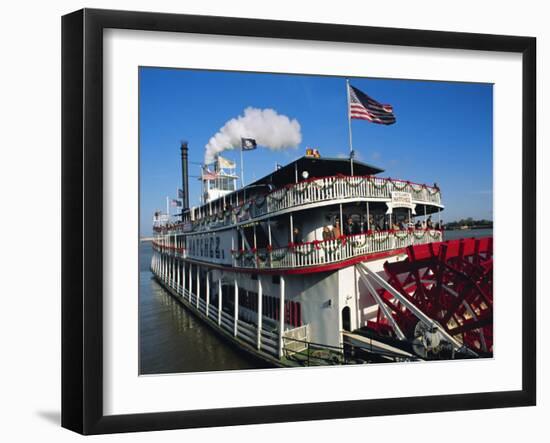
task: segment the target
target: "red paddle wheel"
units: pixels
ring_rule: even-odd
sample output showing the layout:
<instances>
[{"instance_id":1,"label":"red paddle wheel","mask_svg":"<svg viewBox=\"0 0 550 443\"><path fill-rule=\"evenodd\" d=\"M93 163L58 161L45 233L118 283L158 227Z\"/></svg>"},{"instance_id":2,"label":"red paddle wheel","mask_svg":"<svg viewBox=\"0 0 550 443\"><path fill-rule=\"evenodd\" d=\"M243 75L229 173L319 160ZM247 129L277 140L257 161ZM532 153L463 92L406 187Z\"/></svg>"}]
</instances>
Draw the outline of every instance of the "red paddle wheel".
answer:
<instances>
[{"instance_id":1,"label":"red paddle wheel","mask_svg":"<svg viewBox=\"0 0 550 443\"><path fill-rule=\"evenodd\" d=\"M407 247L408 258L404 261L384 264L386 280L399 294L382 287L376 289L380 301L387 306L386 313L390 312L393 321L389 320L382 309L378 309L377 320L368 322L368 327L382 333L405 336L405 339L418 342L423 340L424 347L437 354L439 339L430 341L426 333L430 329L426 321L420 322L422 312L433 321L458 343L468 348L481 356L491 356L493 351L493 241L491 236L486 238L455 240ZM421 311L415 313L415 307ZM402 332L395 334L398 328Z\"/></svg>"}]
</instances>

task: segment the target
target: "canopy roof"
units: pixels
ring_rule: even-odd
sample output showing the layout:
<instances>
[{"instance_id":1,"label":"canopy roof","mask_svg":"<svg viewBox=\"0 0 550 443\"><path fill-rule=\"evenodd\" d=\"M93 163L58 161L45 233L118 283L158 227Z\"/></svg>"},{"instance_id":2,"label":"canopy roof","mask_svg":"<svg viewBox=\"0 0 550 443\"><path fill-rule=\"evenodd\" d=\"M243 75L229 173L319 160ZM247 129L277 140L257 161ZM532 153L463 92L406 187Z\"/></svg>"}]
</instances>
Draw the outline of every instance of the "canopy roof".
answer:
<instances>
[{"instance_id":1,"label":"canopy roof","mask_svg":"<svg viewBox=\"0 0 550 443\"><path fill-rule=\"evenodd\" d=\"M271 185L278 188L296 181L296 170L298 174L298 181L303 181L302 172L308 171L308 178L333 176L336 175L351 175L350 160L345 158L319 158L303 156L256 181L246 186ZM376 175L384 170L360 161L353 160L353 169L354 175Z\"/></svg>"}]
</instances>

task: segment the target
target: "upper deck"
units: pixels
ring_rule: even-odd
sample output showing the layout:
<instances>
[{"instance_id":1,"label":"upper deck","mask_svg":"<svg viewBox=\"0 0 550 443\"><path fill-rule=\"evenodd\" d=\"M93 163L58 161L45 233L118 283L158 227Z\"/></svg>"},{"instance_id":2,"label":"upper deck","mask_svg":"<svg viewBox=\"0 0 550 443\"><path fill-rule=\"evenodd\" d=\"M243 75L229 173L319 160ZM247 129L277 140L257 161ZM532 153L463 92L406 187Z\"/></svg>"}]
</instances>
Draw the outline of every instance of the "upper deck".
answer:
<instances>
[{"instance_id":1,"label":"upper deck","mask_svg":"<svg viewBox=\"0 0 550 443\"><path fill-rule=\"evenodd\" d=\"M237 194L218 199L206 205L194 209L194 215L191 220L155 228L157 232L174 233L204 232L231 227L257 220L273 217L292 211L300 211L308 208L357 201L391 203L394 192L405 192L411 194L411 205L421 205L426 208L422 213L430 214L443 207L441 200L441 194L439 188L397 179L369 176L349 176L339 175L319 178L313 178L290 184L283 187L264 194L258 193L252 197L245 199Z\"/></svg>"},{"instance_id":2,"label":"upper deck","mask_svg":"<svg viewBox=\"0 0 550 443\"><path fill-rule=\"evenodd\" d=\"M398 252L408 246L442 240L441 220L436 224L427 216L443 209L440 188L401 180L373 176L382 169L359 162L351 168L349 159L326 159L302 157L247 186L184 212L181 221L174 223L159 223L155 226L156 236L155 247L161 252L194 262L245 270L317 272L324 269L341 267L353 262Z\"/></svg>"}]
</instances>

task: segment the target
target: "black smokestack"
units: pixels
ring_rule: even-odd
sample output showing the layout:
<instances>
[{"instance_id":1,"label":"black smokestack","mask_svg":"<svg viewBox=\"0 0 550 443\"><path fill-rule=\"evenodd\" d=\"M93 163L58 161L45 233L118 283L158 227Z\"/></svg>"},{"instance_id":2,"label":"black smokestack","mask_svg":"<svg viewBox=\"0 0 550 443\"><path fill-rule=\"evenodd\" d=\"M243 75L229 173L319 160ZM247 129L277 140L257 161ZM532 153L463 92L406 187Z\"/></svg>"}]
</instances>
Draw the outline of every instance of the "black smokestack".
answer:
<instances>
[{"instance_id":1,"label":"black smokestack","mask_svg":"<svg viewBox=\"0 0 550 443\"><path fill-rule=\"evenodd\" d=\"M187 141L181 141L181 151L182 173L182 182L183 200L182 215L185 210L189 209L189 190L188 183L189 185L188 178L188 145Z\"/></svg>"}]
</instances>

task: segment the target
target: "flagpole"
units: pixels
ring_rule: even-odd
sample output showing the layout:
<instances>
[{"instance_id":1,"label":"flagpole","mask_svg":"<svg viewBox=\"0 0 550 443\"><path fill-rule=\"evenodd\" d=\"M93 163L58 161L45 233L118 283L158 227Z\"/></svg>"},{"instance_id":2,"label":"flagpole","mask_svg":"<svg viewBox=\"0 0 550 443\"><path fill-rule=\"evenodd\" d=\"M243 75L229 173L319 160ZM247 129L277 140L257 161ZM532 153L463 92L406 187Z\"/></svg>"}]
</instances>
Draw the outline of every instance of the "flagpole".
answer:
<instances>
[{"instance_id":1,"label":"flagpole","mask_svg":"<svg viewBox=\"0 0 550 443\"><path fill-rule=\"evenodd\" d=\"M168 218L168 222L169 221L170 215L169 202L169 198L170 197L166 196L166 210Z\"/></svg>"},{"instance_id":2,"label":"flagpole","mask_svg":"<svg viewBox=\"0 0 550 443\"><path fill-rule=\"evenodd\" d=\"M176 192L176 198L179 202L180 199L179 194L179 187L177 187ZM176 214L175 214L177 218L178 212L177 214L178 209L176 209ZM181 207L182 208L181 213L183 212L183 203ZM176 207L179 208L179 206Z\"/></svg>"},{"instance_id":3,"label":"flagpole","mask_svg":"<svg viewBox=\"0 0 550 443\"><path fill-rule=\"evenodd\" d=\"M201 205L204 204L204 173L205 167L206 165L201 164L200 169L201 190L200 201Z\"/></svg>"},{"instance_id":4,"label":"flagpole","mask_svg":"<svg viewBox=\"0 0 550 443\"><path fill-rule=\"evenodd\" d=\"M241 169L241 187L244 187L244 173L243 156L243 151L242 142L241 145L240 153Z\"/></svg>"},{"instance_id":5,"label":"flagpole","mask_svg":"<svg viewBox=\"0 0 550 443\"><path fill-rule=\"evenodd\" d=\"M350 79L346 78L346 85L347 105L348 126L349 138L350 160L350 166L351 176L353 176L353 154L352 131L351 121L350 102L350 89L349 80Z\"/></svg>"}]
</instances>

